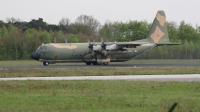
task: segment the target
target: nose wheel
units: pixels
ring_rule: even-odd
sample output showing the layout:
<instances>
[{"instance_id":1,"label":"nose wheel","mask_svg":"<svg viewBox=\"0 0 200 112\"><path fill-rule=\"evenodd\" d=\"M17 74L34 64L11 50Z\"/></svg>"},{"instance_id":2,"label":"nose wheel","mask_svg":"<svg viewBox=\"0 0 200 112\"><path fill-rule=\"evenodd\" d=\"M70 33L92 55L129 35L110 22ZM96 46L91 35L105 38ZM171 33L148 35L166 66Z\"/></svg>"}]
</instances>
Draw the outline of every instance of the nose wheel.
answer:
<instances>
[{"instance_id":1,"label":"nose wheel","mask_svg":"<svg viewBox=\"0 0 200 112\"><path fill-rule=\"evenodd\" d=\"M91 62L86 62L86 65L91 65Z\"/></svg>"},{"instance_id":2,"label":"nose wheel","mask_svg":"<svg viewBox=\"0 0 200 112\"><path fill-rule=\"evenodd\" d=\"M49 64L49 62L44 61L43 64L44 66L48 66Z\"/></svg>"}]
</instances>

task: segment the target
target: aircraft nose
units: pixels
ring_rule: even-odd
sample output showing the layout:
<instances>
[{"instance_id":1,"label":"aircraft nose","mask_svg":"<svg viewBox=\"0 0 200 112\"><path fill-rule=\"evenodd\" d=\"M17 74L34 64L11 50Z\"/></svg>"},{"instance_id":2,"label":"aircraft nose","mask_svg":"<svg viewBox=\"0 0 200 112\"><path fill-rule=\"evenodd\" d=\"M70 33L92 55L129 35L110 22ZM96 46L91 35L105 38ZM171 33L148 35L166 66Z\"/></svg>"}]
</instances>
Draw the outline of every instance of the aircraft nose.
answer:
<instances>
[{"instance_id":1,"label":"aircraft nose","mask_svg":"<svg viewBox=\"0 0 200 112\"><path fill-rule=\"evenodd\" d=\"M33 52L30 56L32 59L39 60L40 56L41 55L37 52Z\"/></svg>"}]
</instances>

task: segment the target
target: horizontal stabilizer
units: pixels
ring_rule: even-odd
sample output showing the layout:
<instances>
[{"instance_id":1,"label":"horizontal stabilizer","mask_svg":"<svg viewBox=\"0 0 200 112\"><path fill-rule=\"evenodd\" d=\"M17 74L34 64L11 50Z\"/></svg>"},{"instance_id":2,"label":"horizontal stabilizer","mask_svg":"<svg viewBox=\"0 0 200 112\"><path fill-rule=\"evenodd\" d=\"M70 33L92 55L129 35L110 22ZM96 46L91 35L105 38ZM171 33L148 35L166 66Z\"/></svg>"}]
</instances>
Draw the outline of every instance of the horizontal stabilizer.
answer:
<instances>
[{"instance_id":1,"label":"horizontal stabilizer","mask_svg":"<svg viewBox=\"0 0 200 112\"><path fill-rule=\"evenodd\" d=\"M173 43L169 42L171 43L156 43L157 46L168 45L181 45L181 43Z\"/></svg>"}]
</instances>

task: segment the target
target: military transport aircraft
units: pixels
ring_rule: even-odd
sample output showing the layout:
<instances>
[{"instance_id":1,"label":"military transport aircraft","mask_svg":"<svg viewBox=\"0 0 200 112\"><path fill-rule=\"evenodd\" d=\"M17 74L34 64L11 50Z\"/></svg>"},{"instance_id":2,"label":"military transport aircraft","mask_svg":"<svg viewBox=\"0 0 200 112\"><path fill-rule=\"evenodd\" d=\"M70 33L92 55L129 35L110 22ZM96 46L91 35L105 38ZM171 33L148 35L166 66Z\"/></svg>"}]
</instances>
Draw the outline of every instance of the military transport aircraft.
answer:
<instances>
[{"instance_id":1,"label":"military transport aircraft","mask_svg":"<svg viewBox=\"0 0 200 112\"><path fill-rule=\"evenodd\" d=\"M167 26L165 12L160 10L161 11L158 11L156 15L150 30L146 39L139 40L130 42L104 42L102 39L102 42L96 42L90 43L92 42L84 43L56 43L42 44L36 51L31 54L31 58L40 61L41 63L42 61L44 66L49 66L47 65L52 64L64 62L83 62L87 64L85 65L100 65L98 64L108 65L109 62L120 62L127 61L155 47L155 46L168 45L177 45L180 43L171 43L169 40Z\"/></svg>"}]
</instances>

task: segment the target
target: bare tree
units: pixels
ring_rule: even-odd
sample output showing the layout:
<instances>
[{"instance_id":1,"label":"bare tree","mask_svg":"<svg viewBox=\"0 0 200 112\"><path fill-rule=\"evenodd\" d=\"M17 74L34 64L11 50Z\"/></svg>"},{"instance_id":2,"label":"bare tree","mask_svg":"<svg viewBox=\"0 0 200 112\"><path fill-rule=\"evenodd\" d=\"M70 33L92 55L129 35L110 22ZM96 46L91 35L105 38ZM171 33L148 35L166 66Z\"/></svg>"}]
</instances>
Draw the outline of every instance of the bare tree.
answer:
<instances>
[{"instance_id":1,"label":"bare tree","mask_svg":"<svg viewBox=\"0 0 200 112\"><path fill-rule=\"evenodd\" d=\"M6 22L9 23L21 22L22 21L18 18L14 18L13 17L9 18L6 18Z\"/></svg>"},{"instance_id":2,"label":"bare tree","mask_svg":"<svg viewBox=\"0 0 200 112\"><path fill-rule=\"evenodd\" d=\"M69 30L70 23L70 20L67 18L63 18L59 21L59 25L62 29L63 33L67 34L67 33L71 32Z\"/></svg>"},{"instance_id":3,"label":"bare tree","mask_svg":"<svg viewBox=\"0 0 200 112\"><path fill-rule=\"evenodd\" d=\"M83 15L81 15L76 19L75 24L80 24L86 27L87 29L88 27L87 32L90 32L92 36L97 36L100 28L101 26L99 21L95 19L91 16Z\"/></svg>"},{"instance_id":4,"label":"bare tree","mask_svg":"<svg viewBox=\"0 0 200 112\"><path fill-rule=\"evenodd\" d=\"M65 26L69 26L70 22L71 21L67 18L63 18L59 21L59 25L62 26L62 25Z\"/></svg>"}]
</instances>

